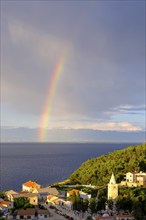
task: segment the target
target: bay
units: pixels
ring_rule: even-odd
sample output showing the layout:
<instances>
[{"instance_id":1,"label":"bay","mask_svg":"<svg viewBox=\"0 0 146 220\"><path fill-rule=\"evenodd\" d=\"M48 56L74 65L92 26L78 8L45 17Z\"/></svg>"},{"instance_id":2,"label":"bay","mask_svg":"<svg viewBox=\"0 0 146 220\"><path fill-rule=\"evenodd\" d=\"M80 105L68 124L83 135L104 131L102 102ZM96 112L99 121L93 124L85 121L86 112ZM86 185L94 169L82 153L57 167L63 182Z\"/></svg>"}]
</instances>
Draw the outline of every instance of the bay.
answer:
<instances>
[{"instance_id":1,"label":"bay","mask_svg":"<svg viewBox=\"0 0 146 220\"><path fill-rule=\"evenodd\" d=\"M135 145L134 143L1 143L1 158L0 181L0 186L1 190L8 190L12 189L20 191L23 183L29 180L33 180L44 186L63 180L68 178L70 174L76 170L83 162L91 158L97 157L103 154L116 150L126 148L124 147Z\"/></svg>"}]
</instances>

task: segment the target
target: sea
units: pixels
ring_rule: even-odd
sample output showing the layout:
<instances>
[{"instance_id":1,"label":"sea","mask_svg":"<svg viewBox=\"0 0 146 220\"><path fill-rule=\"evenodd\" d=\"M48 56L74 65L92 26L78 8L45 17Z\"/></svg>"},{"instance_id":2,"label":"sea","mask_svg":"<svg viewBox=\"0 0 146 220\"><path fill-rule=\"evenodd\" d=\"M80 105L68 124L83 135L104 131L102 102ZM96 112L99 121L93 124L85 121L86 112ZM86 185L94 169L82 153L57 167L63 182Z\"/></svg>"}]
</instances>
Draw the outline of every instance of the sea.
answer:
<instances>
[{"instance_id":1,"label":"sea","mask_svg":"<svg viewBox=\"0 0 146 220\"><path fill-rule=\"evenodd\" d=\"M8 190L12 189L17 191L21 191L23 183L29 180L33 180L37 182L44 187L57 182L67 179L82 163L91 158L97 157L103 154L107 154L115 150L122 149L128 146L136 145L136 143L1 143L0 148L0 190Z\"/></svg>"}]
</instances>

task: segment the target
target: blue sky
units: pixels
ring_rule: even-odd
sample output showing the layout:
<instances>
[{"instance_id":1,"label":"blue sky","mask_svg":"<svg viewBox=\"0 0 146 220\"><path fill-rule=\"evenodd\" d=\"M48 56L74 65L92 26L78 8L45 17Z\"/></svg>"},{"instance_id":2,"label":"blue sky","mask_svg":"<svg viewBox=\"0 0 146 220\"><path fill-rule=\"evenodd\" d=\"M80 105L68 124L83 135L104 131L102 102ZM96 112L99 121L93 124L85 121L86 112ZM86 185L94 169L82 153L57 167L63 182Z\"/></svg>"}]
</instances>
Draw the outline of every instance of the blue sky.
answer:
<instances>
[{"instance_id":1,"label":"blue sky","mask_svg":"<svg viewBox=\"0 0 146 220\"><path fill-rule=\"evenodd\" d=\"M63 71L62 71L53 101L52 109L50 119L48 123L46 141L138 141L145 141L145 1L37 1L1 1L1 131L1 141L37 141L38 133L41 123L41 118L47 96L47 93L52 72L60 57L64 50L67 50L67 55Z\"/></svg>"}]
</instances>

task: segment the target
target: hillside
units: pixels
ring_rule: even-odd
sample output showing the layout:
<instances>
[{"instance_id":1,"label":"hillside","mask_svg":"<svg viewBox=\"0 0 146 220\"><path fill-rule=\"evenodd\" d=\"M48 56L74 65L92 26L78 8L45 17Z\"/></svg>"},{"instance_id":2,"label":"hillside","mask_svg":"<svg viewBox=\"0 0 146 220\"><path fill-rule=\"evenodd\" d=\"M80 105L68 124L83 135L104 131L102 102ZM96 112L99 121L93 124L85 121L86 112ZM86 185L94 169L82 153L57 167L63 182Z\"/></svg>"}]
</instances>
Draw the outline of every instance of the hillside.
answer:
<instances>
[{"instance_id":1,"label":"hillside","mask_svg":"<svg viewBox=\"0 0 146 220\"><path fill-rule=\"evenodd\" d=\"M103 155L97 158L93 158L88 160L81 165L69 178L72 184L73 183L85 184L100 185L107 184L109 181L112 172L114 172L117 182L119 182L124 179L124 174L129 171L145 171L146 173L146 143L142 144L143 145L130 146L126 148L121 150L117 150L106 155Z\"/></svg>"}]
</instances>

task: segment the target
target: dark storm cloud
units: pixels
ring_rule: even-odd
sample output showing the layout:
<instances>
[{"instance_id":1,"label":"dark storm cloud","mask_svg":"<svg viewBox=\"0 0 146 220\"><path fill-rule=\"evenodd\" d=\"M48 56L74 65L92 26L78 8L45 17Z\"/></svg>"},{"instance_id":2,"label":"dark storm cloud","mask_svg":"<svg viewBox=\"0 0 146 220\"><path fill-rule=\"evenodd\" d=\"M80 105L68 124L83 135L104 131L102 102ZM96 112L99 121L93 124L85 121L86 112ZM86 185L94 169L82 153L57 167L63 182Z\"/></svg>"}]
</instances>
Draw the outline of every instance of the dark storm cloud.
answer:
<instances>
[{"instance_id":1,"label":"dark storm cloud","mask_svg":"<svg viewBox=\"0 0 146 220\"><path fill-rule=\"evenodd\" d=\"M54 99L52 111L52 117L74 120L85 119L108 120L110 115L104 113L108 111L131 111L140 110L138 106L144 105L145 99L145 57L144 53L145 43L145 24L144 3L135 1L121 2L76 2L34 2L3 2L2 29L2 103L7 103L17 112L24 114L30 114L40 116L43 110L48 93L51 75L64 49L67 49L67 55L65 65L61 75ZM127 106L125 105L135 106L135 109L126 109L122 107L115 109L119 106Z\"/></svg>"}]
</instances>

